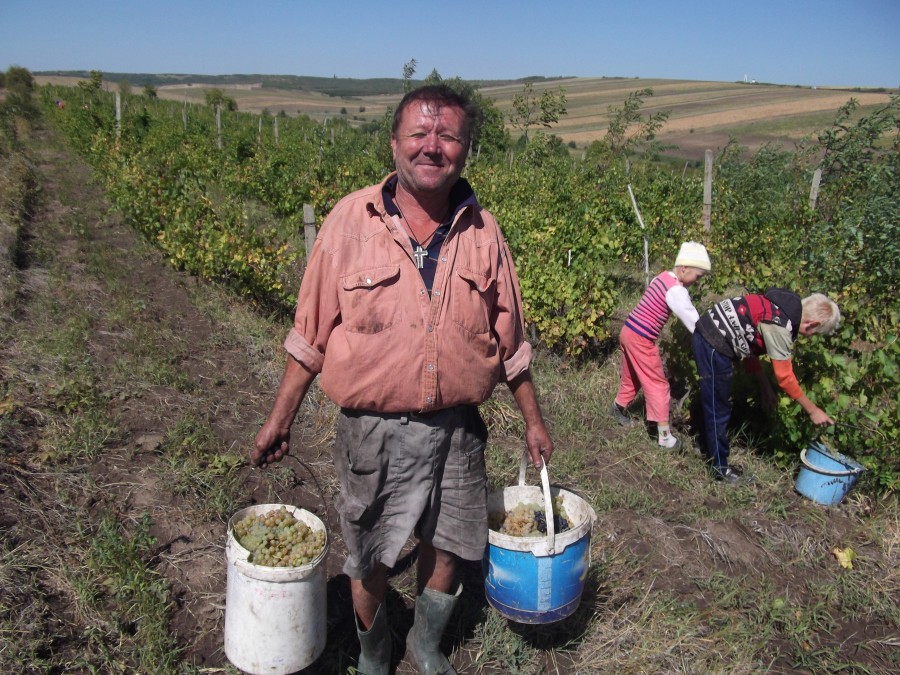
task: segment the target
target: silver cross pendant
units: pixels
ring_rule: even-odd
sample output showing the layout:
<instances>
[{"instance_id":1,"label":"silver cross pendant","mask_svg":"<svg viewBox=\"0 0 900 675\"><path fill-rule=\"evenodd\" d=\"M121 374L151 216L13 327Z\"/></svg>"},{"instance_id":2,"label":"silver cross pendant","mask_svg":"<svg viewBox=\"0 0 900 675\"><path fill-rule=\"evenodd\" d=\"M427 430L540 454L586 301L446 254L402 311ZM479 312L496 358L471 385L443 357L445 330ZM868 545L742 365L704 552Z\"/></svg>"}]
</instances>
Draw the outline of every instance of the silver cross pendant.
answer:
<instances>
[{"instance_id":1,"label":"silver cross pendant","mask_svg":"<svg viewBox=\"0 0 900 675\"><path fill-rule=\"evenodd\" d=\"M423 249L421 245L417 245L413 255L416 263L417 269L422 270L424 267L424 263L427 258L428 254L427 250Z\"/></svg>"}]
</instances>

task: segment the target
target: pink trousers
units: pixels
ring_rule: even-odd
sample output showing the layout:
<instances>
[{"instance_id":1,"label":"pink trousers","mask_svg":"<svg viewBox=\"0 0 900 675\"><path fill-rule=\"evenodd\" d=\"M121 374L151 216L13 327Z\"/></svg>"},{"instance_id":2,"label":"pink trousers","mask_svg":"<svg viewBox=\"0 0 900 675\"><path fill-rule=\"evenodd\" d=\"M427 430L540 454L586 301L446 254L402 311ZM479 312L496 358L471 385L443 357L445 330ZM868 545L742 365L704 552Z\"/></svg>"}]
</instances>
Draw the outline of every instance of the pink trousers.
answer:
<instances>
[{"instance_id":1,"label":"pink trousers","mask_svg":"<svg viewBox=\"0 0 900 675\"><path fill-rule=\"evenodd\" d=\"M669 419L670 387L665 375L657 343L637 334L631 328L624 326L620 333L620 343L622 354L621 381L615 402L624 408L633 401L639 391L643 388L646 406L646 417L649 422L667 423Z\"/></svg>"}]
</instances>

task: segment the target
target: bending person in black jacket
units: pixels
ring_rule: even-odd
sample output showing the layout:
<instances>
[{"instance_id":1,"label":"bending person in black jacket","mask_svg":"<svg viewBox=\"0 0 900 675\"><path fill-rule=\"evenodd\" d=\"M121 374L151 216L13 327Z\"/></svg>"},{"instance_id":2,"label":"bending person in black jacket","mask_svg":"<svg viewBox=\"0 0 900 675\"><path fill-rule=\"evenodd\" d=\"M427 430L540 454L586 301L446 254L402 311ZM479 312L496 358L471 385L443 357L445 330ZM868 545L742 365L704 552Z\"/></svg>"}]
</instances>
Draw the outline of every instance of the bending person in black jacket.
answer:
<instances>
[{"instance_id":1,"label":"bending person in black jacket","mask_svg":"<svg viewBox=\"0 0 900 675\"><path fill-rule=\"evenodd\" d=\"M800 404L816 425L833 425L834 421L808 398L800 387L792 368L791 348L798 335L831 334L840 325L839 307L825 295L817 293L804 298L786 289L770 289L764 295L752 294L723 300L701 315L692 337L692 344L699 375L703 414L703 437L706 453L716 479L729 483L740 483L743 477L728 463L730 448L727 431L732 409L730 395L735 361L746 359L748 371L755 375L760 385L763 403L769 413L775 411L776 399L770 383L761 370L758 357L767 354L772 362L776 378L781 389Z\"/></svg>"}]
</instances>

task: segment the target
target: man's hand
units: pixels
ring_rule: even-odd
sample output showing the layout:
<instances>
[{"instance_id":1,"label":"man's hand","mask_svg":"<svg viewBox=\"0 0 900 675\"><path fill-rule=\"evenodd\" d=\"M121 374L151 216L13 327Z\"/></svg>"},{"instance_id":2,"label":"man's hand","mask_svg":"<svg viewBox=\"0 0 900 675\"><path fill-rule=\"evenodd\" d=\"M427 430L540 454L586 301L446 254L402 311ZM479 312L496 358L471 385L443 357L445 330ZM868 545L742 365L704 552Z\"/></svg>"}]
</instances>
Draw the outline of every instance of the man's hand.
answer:
<instances>
[{"instance_id":1,"label":"man's hand","mask_svg":"<svg viewBox=\"0 0 900 675\"><path fill-rule=\"evenodd\" d=\"M271 411L266 421L256 436L254 447L250 452L250 461L255 466L262 466L279 461L289 453L290 429L304 396L316 375L289 355L286 361L285 370Z\"/></svg>"},{"instance_id":2,"label":"man's hand","mask_svg":"<svg viewBox=\"0 0 900 675\"><path fill-rule=\"evenodd\" d=\"M531 378L530 371L526 370L513 380L507 383L514 397L525 422L526 427L525 440L534 467L540 470L544 464L548 463L553 453L554 446L545 425Z\"/></svg>"},{"instance_id":3,"label":"man's hand","mask_svg":"<svg viewBox=\"0 0 900 675\"><path fill-rule=\"evenodd\" d=\"M250 461L253 466L263 467L271 463L279 461L289 453L290 432L279 430L267 422L257 434L253 448L250 452Z\"/></svg>"},{"instance_id":4,"label":"man's hand","mask_svg":"<svg viewBox=\"0 0 900 675\"><path fill-rule=\"evenodd\" d=\"M808 412L812 423L818 426L835 425L834 420L827 415L824 411L813 405L813 409Z\"/></svg>"},{"instance_id":5,"label":"man's hand","mask_svg":"<svg viewBox=\"0 0 900 675\"><path fill-rule=\"evenodd\" d=\"M818 426L831 425L835 424L834 420L831 418L822 410L811 401L806 395L803 395L797 399L797 401L804 411L806 411L813 423Z\"/></svg>"},{"instance_id":6,"label":"man's hand","mask_svg":"<svg viewBox=\"0 0 900 675\"><path fill-rule=\"evenodd\" d=\"M539 470L546 464L548 464L553 453L554 447L553 442L543 423L526 427L526 442L533 466Z\"/></svg>"}]
</instances>

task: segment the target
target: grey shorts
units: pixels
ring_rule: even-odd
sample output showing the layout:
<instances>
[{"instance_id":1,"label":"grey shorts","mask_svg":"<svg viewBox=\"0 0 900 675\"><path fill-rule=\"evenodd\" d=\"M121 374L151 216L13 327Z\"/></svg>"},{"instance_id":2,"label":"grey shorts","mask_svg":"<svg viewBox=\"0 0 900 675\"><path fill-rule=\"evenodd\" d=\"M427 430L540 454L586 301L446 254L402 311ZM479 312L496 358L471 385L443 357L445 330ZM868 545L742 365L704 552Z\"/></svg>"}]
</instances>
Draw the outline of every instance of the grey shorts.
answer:
<instances>
[{"instance_id":1,"label":"grey shorts","mask_svg":"<svg viewBox=\"0 0 900 675\"><path fill-rule=\"evenodd\" d=\"M481 560L487 541L487 484L484 455L487 438L487 429L475 406L458 406L424 416L379 413L342 409L338 422L333 456L340 487L335 503L349 556L342 570L352 578L361 579L368 577L379 562L390 568L394 565L411 534L441 550L447 551L467 560Z\"/></svg>"}]
</instances>

